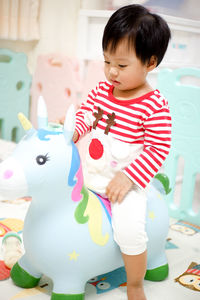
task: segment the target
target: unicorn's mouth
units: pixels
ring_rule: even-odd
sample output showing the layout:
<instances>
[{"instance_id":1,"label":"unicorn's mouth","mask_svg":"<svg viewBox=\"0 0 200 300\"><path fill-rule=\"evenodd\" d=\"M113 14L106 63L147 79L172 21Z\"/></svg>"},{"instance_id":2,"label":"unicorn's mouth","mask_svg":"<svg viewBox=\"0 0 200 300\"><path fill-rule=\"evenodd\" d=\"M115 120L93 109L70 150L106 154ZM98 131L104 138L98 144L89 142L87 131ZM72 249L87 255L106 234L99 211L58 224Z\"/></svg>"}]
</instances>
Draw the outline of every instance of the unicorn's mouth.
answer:
<instances>
[{"instance_id":1,"label":"unicorn's mouth","mask_svg":"<svg viewBox=\"0 0 200 300\"><path fill-rule=\"evenodd\" d=\"M24 173L20 165L17 161L17 160L12 157L7 159L0 164L0 198L2 198L8 200L14 200L20 197L26 196L28 194L28 190L27 183L25 178Z\"/></svg>"}]
</instances>

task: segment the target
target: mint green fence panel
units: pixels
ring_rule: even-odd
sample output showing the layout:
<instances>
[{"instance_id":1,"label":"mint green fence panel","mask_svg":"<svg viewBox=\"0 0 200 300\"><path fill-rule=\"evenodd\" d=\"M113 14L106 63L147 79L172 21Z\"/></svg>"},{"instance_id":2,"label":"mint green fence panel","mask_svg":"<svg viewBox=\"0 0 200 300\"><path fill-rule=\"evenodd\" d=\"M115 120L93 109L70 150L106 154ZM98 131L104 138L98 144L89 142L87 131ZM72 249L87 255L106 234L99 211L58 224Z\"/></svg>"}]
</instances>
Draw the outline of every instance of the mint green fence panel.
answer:
<instances>
[{"instance_id":1,"label":"mint green fence panel","mask_svg":"<svg viewBox=\"0 0 200 300\"><path fill-rule=\"evenodd\" d=\"M169 208L170 216L190 222L194 224L200 225L200 205L194 210L194 192L196 185L197 175L200 174L200 87L197 85L182 83L184 77L193 78L200 78L200 69L181 68L173 71L168 69L160 71L158 78L158 88L167 98L169 103L172 116L172 147L169 155L165 163L165 172L169 177L171 183L172 191L166 198ZM181 194L178 203L175 198L175 192L178 164L180 158L184 161L183 176L181 187ZM200 193L198 196L198 200L200 203Z\"/></svg>"},{"instance_id":2,"label":"mint green fence panel","mask_svg":"<svg viewBox=\"0 0 200 300\"><path fill-rule=\"evenodd\" d=\"M0 49L0 139L10 140L18 142L24 133L17 118L18 112L23 112L29 118L29 95L31 79L27 66L27 58L25 54L21 53L13 52L7 49Z\"/></svg>"}]
</instances>

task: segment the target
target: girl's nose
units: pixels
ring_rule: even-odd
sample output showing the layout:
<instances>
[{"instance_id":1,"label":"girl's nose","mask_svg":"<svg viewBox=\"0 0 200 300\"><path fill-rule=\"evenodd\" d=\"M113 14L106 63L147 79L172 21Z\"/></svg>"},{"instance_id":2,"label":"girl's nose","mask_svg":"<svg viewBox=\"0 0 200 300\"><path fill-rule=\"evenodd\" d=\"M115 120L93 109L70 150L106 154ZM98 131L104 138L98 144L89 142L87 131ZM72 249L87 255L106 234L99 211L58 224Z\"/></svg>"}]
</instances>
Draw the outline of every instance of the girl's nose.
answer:
<instances>
[{"instance_id":1,"label":"girl's nose","mask_svg":"<svg viewBox=\"0 0 200 300\"><path fill-rule=\"evenodd\" d=\"M113 76L117 76L118 75L118 71L117 68L113 67L111 67L109 72L111 76L112 75Z\"/></svg>"}]
</instances>

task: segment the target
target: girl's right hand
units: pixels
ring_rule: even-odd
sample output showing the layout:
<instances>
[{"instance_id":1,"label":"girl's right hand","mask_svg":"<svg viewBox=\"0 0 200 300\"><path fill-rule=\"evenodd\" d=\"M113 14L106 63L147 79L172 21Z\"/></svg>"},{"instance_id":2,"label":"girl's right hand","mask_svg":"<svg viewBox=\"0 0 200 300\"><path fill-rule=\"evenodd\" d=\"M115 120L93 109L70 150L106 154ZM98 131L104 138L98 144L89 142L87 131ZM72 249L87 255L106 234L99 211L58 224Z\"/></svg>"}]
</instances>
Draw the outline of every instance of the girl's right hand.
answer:
<instances>
[{"instance_id":1,"label":"girl's right hand","mask_svg":"<svg viewBox=\"0 0 200 300\"><path fill-rule=\"evenodd\" d=\"M76 143L78 141L79 137L79 133L75 130L72 138L73 142Z\"/></svg>"}]
</instances>

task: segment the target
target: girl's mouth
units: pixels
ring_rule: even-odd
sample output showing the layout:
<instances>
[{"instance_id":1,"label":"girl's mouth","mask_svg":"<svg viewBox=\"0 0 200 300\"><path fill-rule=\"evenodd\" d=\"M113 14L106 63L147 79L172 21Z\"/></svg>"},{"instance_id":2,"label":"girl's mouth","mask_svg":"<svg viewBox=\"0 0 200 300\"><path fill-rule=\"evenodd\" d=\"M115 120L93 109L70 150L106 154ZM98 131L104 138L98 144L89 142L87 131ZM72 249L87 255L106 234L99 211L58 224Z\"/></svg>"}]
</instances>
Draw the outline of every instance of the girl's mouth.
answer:
<instances>
[{"instance_id":1,"label":"girl's mouth","mask_svg":"<svg viewBox=\"0 0 200 300\"><path fill-rule=\"evenodd\" d=\"M120 82L115 80L111 80L112 84L115 85L119 85L120 83Z\"/></svg>"}]
</instances>

